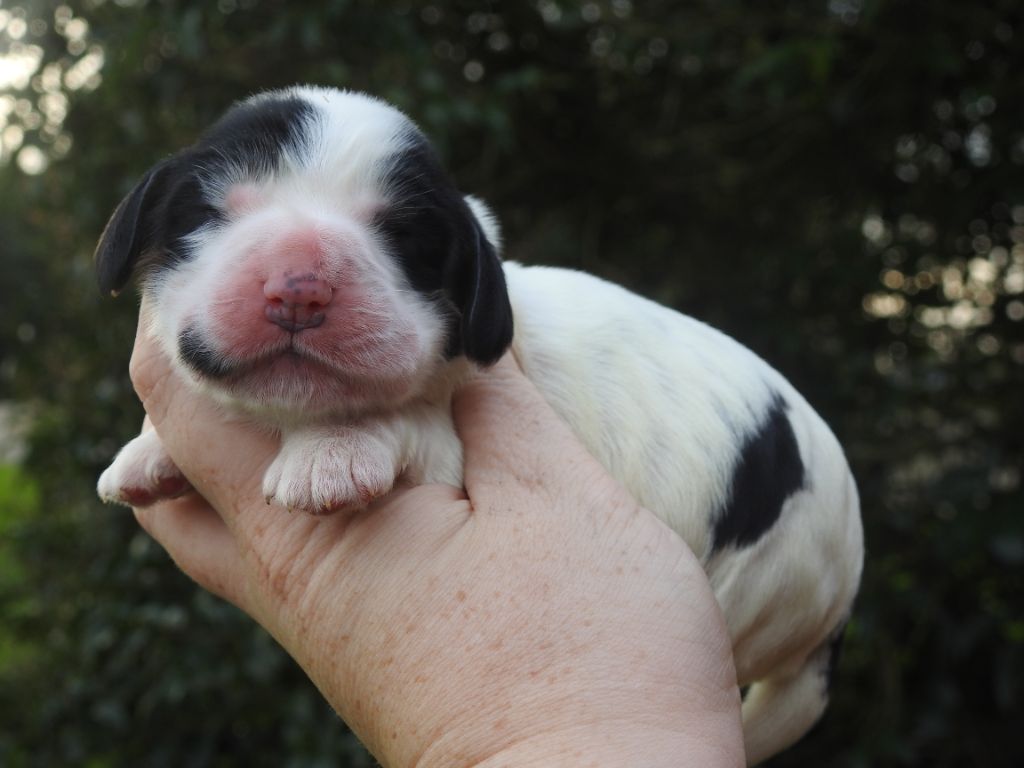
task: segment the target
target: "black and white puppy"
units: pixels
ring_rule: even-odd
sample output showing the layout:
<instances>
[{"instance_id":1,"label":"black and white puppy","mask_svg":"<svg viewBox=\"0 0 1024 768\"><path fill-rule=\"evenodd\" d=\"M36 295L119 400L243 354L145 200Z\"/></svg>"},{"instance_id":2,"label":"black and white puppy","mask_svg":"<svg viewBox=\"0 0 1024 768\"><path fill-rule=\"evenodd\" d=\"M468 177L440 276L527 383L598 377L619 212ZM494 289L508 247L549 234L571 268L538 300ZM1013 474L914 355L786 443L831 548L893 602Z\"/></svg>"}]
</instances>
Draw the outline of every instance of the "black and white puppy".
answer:
<instances>
[{"instance_id":1,"label":"black and white puppy","mask_svg":"<svg viewBox=\"0 0 1024 768\"><path fill-rule=\"evenodd\" d=\"M450 394L476 367L495 362L510 346L521 368L609 471L685 539L704 565L731 632L740 686L751 686L742 705L748 762L755 764L799 739L824 712L830 662L859 584L863 548L857 491L840 447L826 425L780 374L742 346L703 324L583 273L500 262L498 226L483 204L456 191L421 132L401 112L369 96L329 89L297 88L257 96L232 108L196 144L154 166L118 206L97 248L97 270L102 291L116 294L135 273L147 298L145 324L193 385L228 407L281 432L281 449L262 482L267 499L285 508L317 514L359 507L388 492L397 478L461 485L462 453L450 419ZM151 430L127 444L98 482L104 500L140 505L185 491L186 482Z\"/></svg>"}]
</instances>

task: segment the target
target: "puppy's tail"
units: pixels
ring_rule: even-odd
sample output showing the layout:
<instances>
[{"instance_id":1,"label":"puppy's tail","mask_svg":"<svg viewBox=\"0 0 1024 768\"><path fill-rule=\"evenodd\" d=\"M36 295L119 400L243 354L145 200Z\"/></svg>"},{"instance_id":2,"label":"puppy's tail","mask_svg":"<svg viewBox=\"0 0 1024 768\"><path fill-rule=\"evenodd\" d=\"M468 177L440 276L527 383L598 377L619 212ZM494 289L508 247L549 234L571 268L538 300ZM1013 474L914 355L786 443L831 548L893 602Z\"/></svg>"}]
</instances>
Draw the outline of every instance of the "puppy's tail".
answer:
<instances>
[{"instance_id":1,"label":"puppy's tail","mask_svg":"<svg viewBox=\"0 0 1024 768\"><path fill-rule=\"evenodd\" d=\"M795 743L820 719L828 703L828 689L838 660L846 623L837 628L828 639L811 654L795 674L765 678L752 684L747 692L742 705L743 732L748 767L756 765Z\"/></svg>"}]
</instances>

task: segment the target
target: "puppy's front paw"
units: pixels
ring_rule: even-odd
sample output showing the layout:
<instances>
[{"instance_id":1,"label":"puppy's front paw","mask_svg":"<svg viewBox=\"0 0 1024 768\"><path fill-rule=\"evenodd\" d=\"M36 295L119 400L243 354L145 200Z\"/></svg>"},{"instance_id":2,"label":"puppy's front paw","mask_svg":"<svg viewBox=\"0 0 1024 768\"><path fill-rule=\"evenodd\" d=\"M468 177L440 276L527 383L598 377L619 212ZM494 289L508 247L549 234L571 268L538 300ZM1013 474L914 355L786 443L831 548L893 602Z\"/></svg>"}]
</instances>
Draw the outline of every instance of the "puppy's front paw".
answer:
<instances>
[{"instance_id":1,"label":"puppy's front paw","mask_svg":"<svg viewBox=\"0 0 1024 768\"><path fill-rule=\"evenodd\" d=\"M273 502L286 508L321 515L343 510L361 509L390 491L400 470L395 448L384 438L373 433L355 428L336 428L328 431L311 431L290 435L284 441L280 452L266 472L263 485L264 495L268 503Z\"/></svg>"},{"instance_id":2,"label":"puppy's front paw","mask_svg":"<svg viewBox=\"0 0 1024 768\"><path fill-rule=\"evenodd\" d=\"M149 505L161 499L178 497L188 491L191 486L165 450L155 431L151 430L138 436L123 447L110 466L102 473L97 486L97 493L103 501L123 504L136 507Z\"/></svg>"}]
</instances>

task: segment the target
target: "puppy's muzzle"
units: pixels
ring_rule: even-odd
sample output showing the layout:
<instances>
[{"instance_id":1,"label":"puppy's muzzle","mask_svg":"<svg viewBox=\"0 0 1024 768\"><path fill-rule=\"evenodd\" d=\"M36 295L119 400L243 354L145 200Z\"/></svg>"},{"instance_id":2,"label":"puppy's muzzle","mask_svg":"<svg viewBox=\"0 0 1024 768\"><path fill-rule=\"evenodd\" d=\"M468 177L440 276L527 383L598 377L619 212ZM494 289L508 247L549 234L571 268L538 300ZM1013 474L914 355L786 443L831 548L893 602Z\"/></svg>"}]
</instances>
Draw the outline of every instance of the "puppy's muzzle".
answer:
<instances>
[{"instance_id":1,"label":"puppy's muzzle","mask_svg":"<svg viewBox=\"0 0 1024 768\"><path fill-rule=\"evenodd\" d=\"M287 272L271 278L264 284L264 295L266 299L265 316L269 321L291 333L320 326L325 320L327 307L333 298L333 290L327 282L311 273L297 275Z\"/></svg>"}]
</instances>

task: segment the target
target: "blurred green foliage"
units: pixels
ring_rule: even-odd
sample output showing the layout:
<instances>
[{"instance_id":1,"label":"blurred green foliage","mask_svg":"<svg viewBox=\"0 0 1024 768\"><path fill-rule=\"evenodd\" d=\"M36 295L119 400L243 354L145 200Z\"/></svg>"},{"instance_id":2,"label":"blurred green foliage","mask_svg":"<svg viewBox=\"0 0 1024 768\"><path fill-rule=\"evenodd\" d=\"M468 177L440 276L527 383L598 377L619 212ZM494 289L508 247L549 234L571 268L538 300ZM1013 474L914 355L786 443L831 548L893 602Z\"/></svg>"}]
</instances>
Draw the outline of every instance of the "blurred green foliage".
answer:
<instances>
[{"instance_id":1,"label":"blurred green foliage","mask_svg":"<svg viewBox=\"0 0 1024 768\"><path fill-rule=\"evenodd\" d=\"M774 766L1015 766L1024 764L1019 728L1024 719L1024 179L1024 10L1016 0L907 2L896 0L629 2L413 2L200 0L33 0L1 11L0 49L40 58L34 75L0 95L5 163L0 172L0 396L32 409L30 452L21 469L0 469L0 765L292 766L369 765L368 759L292 663L247 619L190 584L122 510L101 508L92 496L94 479L142 418L126 375L134 324L132 300L106 301L96 295L89 256L106 217L142 171L196 136L228 104L257 90L305 81L368 90L402 106L432 136L462 187L491 201L504 222L509 258L587 268L708 321L745 342L788 375L827 419L847 448L861 488L868 547L864 584L828 716L815 732Z\"/></svg>"},{"instance_id":2,"label":"blurred green foliage","mask_svg":"<svg viewBox=\"0 0 1024 768\"><path fill-rule=\"evenodd\" d=\"M24 530L28 521L38 513L38 490L30 478L24 476L14 465L0 465L0 593L4 598L5 614L16 617L21 613L30 609L33 603L25 566L19 555L17 545L19 533ZM35 648L29 641L10 629L6 623L0 624L0 679L4 679L9 674L16 674L16 670L36 663Z\"/></svg>"}]
</instances>

